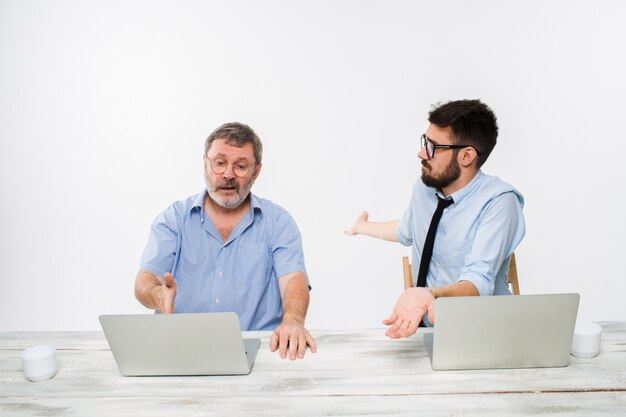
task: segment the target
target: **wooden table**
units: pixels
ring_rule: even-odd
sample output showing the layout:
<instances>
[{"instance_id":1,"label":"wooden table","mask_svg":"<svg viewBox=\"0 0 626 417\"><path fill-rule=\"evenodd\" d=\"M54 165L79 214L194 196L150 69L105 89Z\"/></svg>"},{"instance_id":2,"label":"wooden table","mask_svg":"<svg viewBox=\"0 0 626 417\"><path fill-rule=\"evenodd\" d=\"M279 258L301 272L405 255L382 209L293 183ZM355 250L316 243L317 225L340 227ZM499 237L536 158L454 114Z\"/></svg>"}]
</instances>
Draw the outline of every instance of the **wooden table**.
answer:
<instances>
[{"instance_id":1,"label":"wooden table","mask_svg":"<svg viewBox=\"0 0 626 417\"><path fill-rule=\"evenodd\" d=\"M282 360L268 349L269 332L252 332L247 335L261 337L262 343L252 374L245 376L188 377L123 377L119 373L102 332L0 332L0 416L247 416L378 416L382 415L475 416L600 416L626 416L626 322L604 322L600 356L592 359L571 358L570 366L563 368L470 371L432 371L424 346L422 332L403 340L390 340L383 335L383 329L340 331L313 331L318 347L318 354L307 353L305 359L296 361ZM56 345L59 370L54 379L36 383L27 381L21 371L20 353L24 348L39 344Z\"/></svg>"}]
</instances>

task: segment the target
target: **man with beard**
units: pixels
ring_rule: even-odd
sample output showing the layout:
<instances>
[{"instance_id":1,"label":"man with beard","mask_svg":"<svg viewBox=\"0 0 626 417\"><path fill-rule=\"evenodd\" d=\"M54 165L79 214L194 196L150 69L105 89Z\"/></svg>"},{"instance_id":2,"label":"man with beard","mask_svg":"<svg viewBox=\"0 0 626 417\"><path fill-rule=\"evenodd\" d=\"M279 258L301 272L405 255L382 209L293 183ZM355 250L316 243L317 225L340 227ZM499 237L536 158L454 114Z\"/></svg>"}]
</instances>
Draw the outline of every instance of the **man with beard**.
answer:
<instances>
[{"instance_id":1,"label":"man with beard","mask_svg":"<svg viewBox=\"0 0 626 417\"><path fill-rule=\"evenodd\" d=\"M316 351L315 341L303 325L309 301L309 284L306 272L300 233L292 217L281 207L250 192L252 186L261 171L262 143L251 127L238 123L227 123L216 129L205 141L204 172L206 187L201 193L174 203L154 220L135 283L135 296L142 304L161 313L183 313L231 311L238 314L242 330L274 330L270 340L270 351L278 351L282 358L302 358L308 345L312 352Z\"/></svg>"},{"instance_id":2,"label":"man with beard","mask_svg":"<svg viewBox=\"0 0 626 417\"><path fill-rule=\"evenodd\" d=\"M409 206L401 219L385 222L369 222L367 212L363 212L352 227L344 233L350 235L363 234L412 246L412 260L420 260L420 273L413 267L415 287L406 289L396 302L392 313L383 323L390 326L385 334L392 338L407 337L415 333L418 326L435 323L434 300L439 297L510 294L507 278L509 259L525 233L522 195L510 185L493 176L485 175L480 169L496 145L498 130L496 118L491 109L479 100L460 100L433 107L429 114L429 128L421 137L421 149L417 156L422 160L422 177L414 185ZM434 219L436 210L440 219L438 224ZM428 234L431 244L426 246Z\"/></svg>"}]
</instances>

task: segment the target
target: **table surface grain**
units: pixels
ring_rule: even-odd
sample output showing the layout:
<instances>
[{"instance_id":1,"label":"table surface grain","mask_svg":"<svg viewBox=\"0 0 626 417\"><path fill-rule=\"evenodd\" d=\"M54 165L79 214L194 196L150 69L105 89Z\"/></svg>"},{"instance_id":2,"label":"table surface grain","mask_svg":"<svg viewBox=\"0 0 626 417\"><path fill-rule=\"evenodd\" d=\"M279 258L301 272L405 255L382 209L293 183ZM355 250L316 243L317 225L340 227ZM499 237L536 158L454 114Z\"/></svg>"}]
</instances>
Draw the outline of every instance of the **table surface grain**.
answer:
<instances>
[{"instance_id":1,"label":"table surface grain","mask_svg":"<svg viewBox=\"0 0 626 417\"><path fill-rule=\"evenodd\" d=\"M284 360L269 350L269 332L246 332L245 337L261 337L261 347L251 374L242 376L144 377L123 377L119 373L106 340L102 332L0 332L0 416L270 416L543 416L626 416L626 322L603 322L601 353L593 359L570 358L570 365L562 368L454 371L432 371L424 345L422 330L408 339L392 340L385 337L382 329L312 331L318 346L318 353L307 352L305 359L294 361ZM38 344L56 345L59 371L51 380L35 383L26 380L21 369L20 353L26 348Z\"/></svg>"}]
</instances>

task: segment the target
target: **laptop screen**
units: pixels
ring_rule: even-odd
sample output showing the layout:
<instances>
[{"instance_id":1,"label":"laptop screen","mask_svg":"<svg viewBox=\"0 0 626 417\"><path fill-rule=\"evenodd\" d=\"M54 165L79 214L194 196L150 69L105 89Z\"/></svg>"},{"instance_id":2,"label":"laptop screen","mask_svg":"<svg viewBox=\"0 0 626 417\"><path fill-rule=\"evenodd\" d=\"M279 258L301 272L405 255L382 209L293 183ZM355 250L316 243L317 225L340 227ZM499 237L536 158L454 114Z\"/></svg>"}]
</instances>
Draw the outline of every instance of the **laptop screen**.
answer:
<instances>
[{"instance_id":1,"label":"laptop screen","mask_svg":"<svg viewBox=\"0 0 626 417\"><path fill-rule=\"evenodd\" d=\"M452 297L438 298L435 303L435 321L433 334L425 337L433 369L482 369L505 368L546 367L568 366L569 356L579 303L579 294L542 294L531 295L476 297Z\"/></svg>"}]
</instances>

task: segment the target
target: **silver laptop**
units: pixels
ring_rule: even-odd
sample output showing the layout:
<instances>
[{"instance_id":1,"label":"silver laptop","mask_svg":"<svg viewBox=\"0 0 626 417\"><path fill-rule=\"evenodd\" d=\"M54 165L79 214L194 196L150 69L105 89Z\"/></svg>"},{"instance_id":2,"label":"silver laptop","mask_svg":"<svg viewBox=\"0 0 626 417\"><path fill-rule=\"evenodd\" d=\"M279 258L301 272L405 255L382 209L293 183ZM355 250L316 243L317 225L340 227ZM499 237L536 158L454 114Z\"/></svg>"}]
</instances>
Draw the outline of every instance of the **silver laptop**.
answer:
<instances>
[{"instance_id":1,"label":"silver laptop","mask_svg":"<svg viewBox=\"0 0 626 417\"><path fill-rule=\"evenodd\" d=\"M113 315L101 315L99 319L120 372L123 376L207 375L233 375L250 373L260 345L260 339L243 339L237 314L231 312L217 313Z\"/></svg>"},{"instance_id":2,"label":"silver laptop","mask_svg":"<svg viewBox=\"0 0 626 417\"><path fill-rule=\"evenodd\" d=\"M434 370L442 370L550 367L561 367L569 365L569 358L579 301L579 294L544 294L538 295L497 296L483 297L452 297L438 298L435 302L435 322L433 332L424 334L424 341Z\"/></svg>"}]
</instances>

